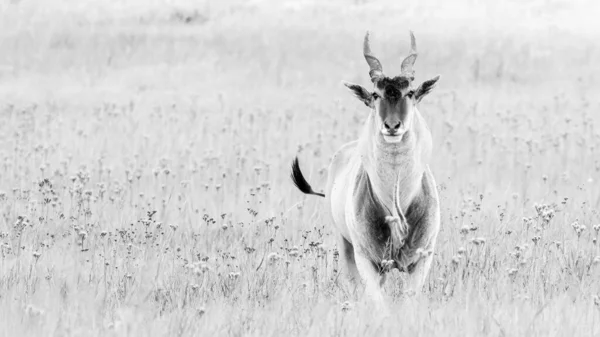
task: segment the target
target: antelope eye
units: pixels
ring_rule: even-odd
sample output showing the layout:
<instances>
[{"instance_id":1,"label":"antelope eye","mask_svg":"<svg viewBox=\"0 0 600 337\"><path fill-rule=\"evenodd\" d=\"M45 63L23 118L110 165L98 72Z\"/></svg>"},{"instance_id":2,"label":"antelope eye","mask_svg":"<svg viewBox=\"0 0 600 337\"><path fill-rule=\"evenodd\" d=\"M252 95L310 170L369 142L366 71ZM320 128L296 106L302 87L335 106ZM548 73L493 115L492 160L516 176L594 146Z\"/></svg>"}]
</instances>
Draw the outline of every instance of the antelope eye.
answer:
<instances>
[{"instance_id":1,"label":"antelope eye","mask_svg":"<svg viewBox=\"0 0 600 337\"><path fill-rule=\"evenodd\" d=\"M372 94L372 98L375 100L380 98L380 97L377 93L373 92Z\"/></svg>"},{"instance_id":2,"label":"antelope eye","mask_svg":"<svg viewBox=\"0 0 600 337\"><path fill-rule=\"evenodd\" d=\"M406 97L411 98L413 97L415 92L413 91L415 90L410 90L406 95Z\"/></svg>"}]
</instances>

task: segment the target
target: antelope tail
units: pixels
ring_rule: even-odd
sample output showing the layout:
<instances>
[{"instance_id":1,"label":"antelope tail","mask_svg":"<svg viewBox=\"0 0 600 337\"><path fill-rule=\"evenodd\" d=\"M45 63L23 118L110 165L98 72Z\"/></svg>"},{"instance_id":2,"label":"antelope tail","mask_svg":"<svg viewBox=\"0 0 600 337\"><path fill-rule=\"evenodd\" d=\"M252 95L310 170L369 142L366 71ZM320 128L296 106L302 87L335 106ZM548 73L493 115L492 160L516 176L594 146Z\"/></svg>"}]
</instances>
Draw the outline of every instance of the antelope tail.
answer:
<instances>
[{"instance_id":1,"label":"antelope tail","mask_svg":"<svg viewBox=\"0 0 600 337\"><path fill-rule=\"evenodd\" d=\"M299 164L297 156L292 163L292 167L291 178L294 184L299 190L305 194L316 195L316 196L325 197L325 194L321 193L314 192L311 186L306 180L303 175L300 169Z\"/></svg>"}]
</instances>

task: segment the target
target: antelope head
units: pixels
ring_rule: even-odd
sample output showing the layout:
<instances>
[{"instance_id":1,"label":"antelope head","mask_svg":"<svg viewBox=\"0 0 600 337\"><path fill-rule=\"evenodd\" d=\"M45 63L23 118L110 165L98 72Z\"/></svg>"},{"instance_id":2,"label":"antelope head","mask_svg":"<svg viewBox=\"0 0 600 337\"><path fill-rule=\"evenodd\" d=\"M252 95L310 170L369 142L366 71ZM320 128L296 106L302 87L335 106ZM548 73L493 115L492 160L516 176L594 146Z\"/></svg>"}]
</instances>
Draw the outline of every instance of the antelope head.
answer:
<instances>
[{"instance_id":1,"label":"antelope head","mask_svg":"<svg viewBox=\"0 0 600 337\"><path fill-rule=\"evenodd\" d=\"M408 56L402 62L400 75L393 77L384 76L382 64L371 52L369 37L369 31L365 36L363 50L364 56L370 68L369 74L373 85L373 92L359 85L350 83L344 83L356 97L366 105L371 108L376 127L382 140L387 143L397 143L401 141L405 133L411 129L417 104L432 90L439 79L439 75L422 83L415 90L413 86L414 74L413 66L417 56L415 37L410 31L411 43L411 50Z\"/></svg>"}]
</instances>

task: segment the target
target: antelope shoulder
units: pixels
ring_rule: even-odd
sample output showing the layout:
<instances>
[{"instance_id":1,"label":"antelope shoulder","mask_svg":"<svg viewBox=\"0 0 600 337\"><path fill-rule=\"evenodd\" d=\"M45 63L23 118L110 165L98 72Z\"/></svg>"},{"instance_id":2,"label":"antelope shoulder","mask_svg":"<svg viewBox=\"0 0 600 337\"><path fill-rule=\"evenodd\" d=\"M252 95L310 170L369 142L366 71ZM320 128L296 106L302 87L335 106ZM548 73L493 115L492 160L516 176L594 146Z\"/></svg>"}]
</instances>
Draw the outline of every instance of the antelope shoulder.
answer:
<instances>
[{"instance_id":1,"label":"antelope shoulder","mask_svg":"<svg viewBox=\"0 0 600 337\"><path fill-rule=\"evenodd\" d=\"M415 197L406 213L407 221L409 225L410 239L408 245L415 249L419 248L426 249L432 249L435 244L436 238L439 230L440 222L440 209L439 200L436 183L429 167L426 167L422 179L422 188L416 197Z\"/></svg>"}]
</instances>

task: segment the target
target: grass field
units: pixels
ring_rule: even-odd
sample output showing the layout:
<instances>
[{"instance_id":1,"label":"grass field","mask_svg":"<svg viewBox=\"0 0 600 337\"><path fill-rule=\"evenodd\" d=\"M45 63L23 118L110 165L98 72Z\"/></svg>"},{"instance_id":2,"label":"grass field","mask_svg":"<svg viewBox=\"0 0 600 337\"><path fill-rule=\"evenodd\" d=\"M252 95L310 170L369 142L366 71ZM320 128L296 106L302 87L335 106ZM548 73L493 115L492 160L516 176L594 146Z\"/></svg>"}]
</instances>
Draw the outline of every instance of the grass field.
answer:
<instances>
[{"instance_id":1,"label":"grass field","mask_svg":"<svg viewBox=\"0 0 600 337\"><path fill-rule=\"evenodd\" d=\"M600 7L595 1L390 1L239 1L171 1L7 0L0 2L0 336L140 336L243 335L266 336L304 335L365 336L397 335L442 336L600 336L600 249L596 239L600 230L600 32L596 16ZM302 196L289 181L289 164L297 153L313 187L324 189L330 156L343 144L356 138L368 112L339 82L345 80L368 85L368 67L362 56L362 39L367 28L373 32L372 47L389 73L397 72L409 46L408 29L414 29L420 54L416 64L418 82L442 74L439 86L419 106L435 137L431 167L440 188L442 225L435 257L423 294L407 298L399 297L402 276L395 272L385 285L392 318L368 309L353 297L338 271L335 236L322 199Z\"/></svg>"}]
</instances>

